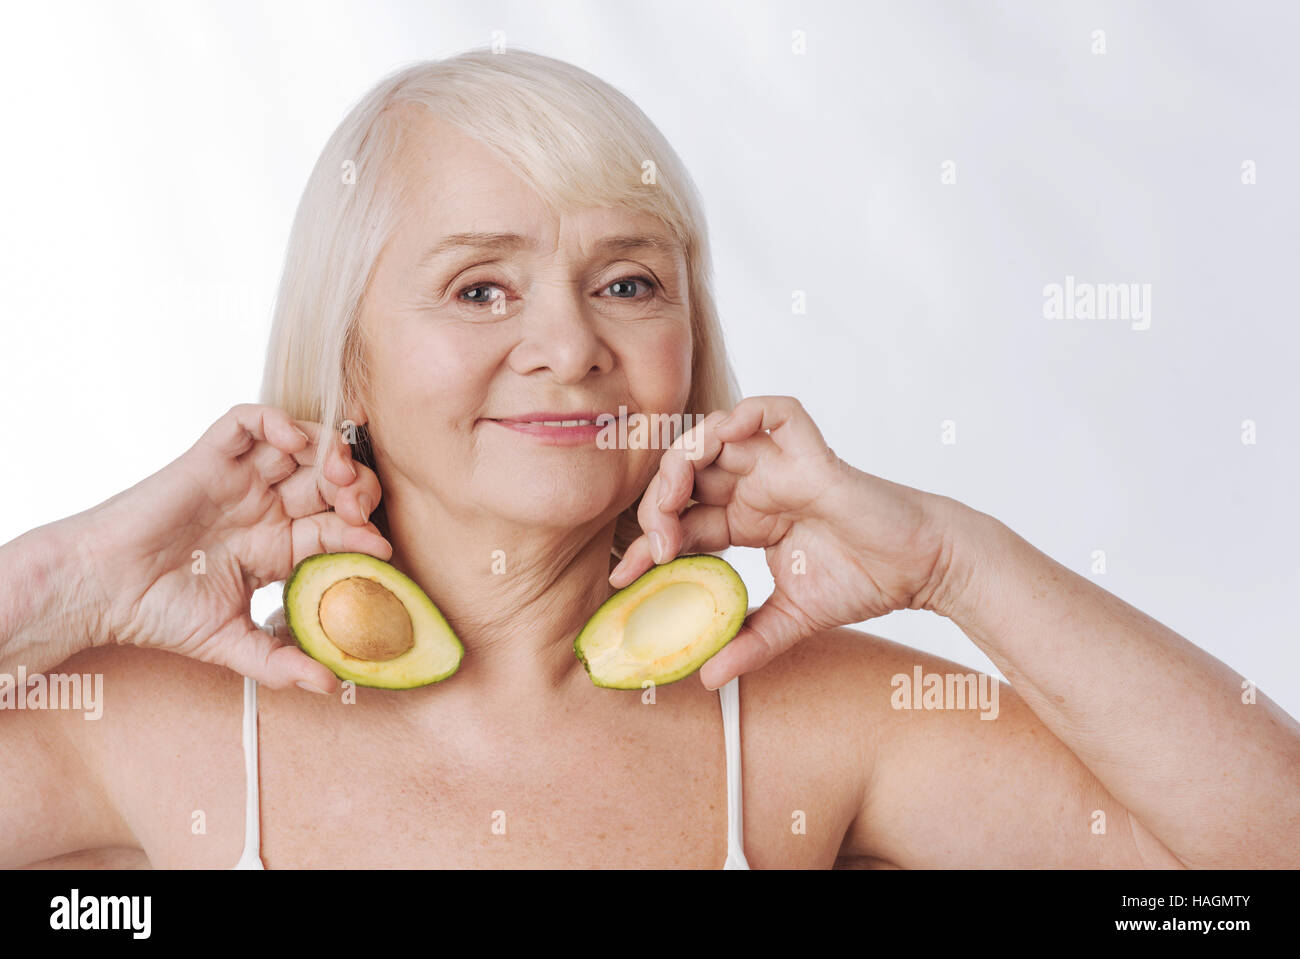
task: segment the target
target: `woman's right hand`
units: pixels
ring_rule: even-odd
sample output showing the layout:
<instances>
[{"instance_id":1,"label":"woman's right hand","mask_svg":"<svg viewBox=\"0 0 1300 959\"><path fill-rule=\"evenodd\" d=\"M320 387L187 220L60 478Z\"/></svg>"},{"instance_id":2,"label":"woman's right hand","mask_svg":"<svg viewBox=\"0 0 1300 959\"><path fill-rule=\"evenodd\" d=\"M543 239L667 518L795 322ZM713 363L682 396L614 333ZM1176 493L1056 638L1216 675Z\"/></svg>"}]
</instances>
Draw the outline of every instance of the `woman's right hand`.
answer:
<instances>
[{"instance_id":1,"label":"woman's right hand","mask_svg":"<svg viewBox=\"0 0 1300 959\"><path fill-rule=\"evenodd\" d=\"M189 451L140 483L77 518L99 625L95 641L164 649L228 667L275 690L299 683L326 693L338 688L331 670L256 625L250 615L251 594L261 586L286 579L298 561L321 552L358 551L389 560L393 548L368 519L382 492L375 472L352 461L351 450L338 433L311 422L294 420L284 411L267 405L236 405L209 428ZM314 483L312 467L321 441L329 444L321 481Z\"/></svg>"}]
</instances>

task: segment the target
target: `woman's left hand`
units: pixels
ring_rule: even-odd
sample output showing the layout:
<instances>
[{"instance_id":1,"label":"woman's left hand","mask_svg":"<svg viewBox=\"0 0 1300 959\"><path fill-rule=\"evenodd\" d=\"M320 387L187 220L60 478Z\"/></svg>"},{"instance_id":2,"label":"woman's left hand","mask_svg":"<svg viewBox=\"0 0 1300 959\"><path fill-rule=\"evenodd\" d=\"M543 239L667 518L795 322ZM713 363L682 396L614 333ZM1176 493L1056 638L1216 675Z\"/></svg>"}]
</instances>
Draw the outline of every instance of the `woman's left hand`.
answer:
<instances>
[{"instance_id":1,"label":"woman's left hand","mask_svg":"<svg viewBox=\"0 0 1300 959\"><path fill-rule=\"evenodd\" d=\"M622 588L654 565L686 553L718 551L733 546L764 548L776 589L748 618L738 635L700 670L701 681L710 689L763 665L804 638L828 628L865 621L904 608L931 608L945 585L952 559L950 529L956 501L897 484L849 467L827 445L816 425L795 398L766 396L743 399L730 414L713 412L666 451L638 509L642 531L609 577L612 585Z\"/></svg>"}]
</instances>

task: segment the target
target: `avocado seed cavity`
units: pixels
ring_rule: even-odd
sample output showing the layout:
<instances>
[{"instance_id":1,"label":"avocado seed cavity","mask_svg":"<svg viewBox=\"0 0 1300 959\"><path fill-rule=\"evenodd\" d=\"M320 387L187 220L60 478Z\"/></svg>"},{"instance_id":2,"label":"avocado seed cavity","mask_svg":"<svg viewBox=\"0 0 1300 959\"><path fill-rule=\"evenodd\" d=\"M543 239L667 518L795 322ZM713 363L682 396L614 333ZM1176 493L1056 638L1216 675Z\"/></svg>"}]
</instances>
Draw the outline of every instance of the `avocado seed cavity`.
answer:
<instances>
[{"instance_id":1,"label":"avocado seed cavity","mask_svg":"<svg viewBox=\"0 0 1300 959\"><path fill-rule=\"evenodd\" d=\"M397 657L411 649L414 644L412 621L404 604L389 590L374 580L355 576L338 581L329 587L321 597L318 610L319 626L333 644L352 657L372 661L386 661Z\"/></svg>"}]
</instances>

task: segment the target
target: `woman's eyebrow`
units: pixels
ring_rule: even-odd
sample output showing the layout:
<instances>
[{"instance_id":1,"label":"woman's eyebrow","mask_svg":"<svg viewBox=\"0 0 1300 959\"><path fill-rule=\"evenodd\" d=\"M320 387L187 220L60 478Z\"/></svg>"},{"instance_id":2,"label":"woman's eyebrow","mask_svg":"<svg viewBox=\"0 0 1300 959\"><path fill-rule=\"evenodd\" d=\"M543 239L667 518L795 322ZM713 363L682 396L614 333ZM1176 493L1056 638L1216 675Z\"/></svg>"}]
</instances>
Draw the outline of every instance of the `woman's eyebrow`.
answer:
<instances>
[{"instance_id":1,"label":"woman's eyebrow","mask_svg":"<svg viewBox=\"0 0 1300 959\"><path fill-rule=\"evenodd\" d=\"M440 240L422 256L419 264L426 265L444 254L465 249L484 251L512 251L532 245L532 239L516 233L488 232L471 232L451 233ZM670 255L679 251L680 247L676 241L656 234L625 234L602 238L593 245L593 252L597 254L624 253L642 250L650 250Z\"/></svg>"},{"instance_id":2,"label":"woman's eyebrow","mask_svg":"<svg viewBox=\"0 0 1300 959\"><path fill-rule=\"evenodd\" d=\"M528 238L516 233L482 232L460 232L447 235L426 252L419 262L423 265L447 253L463 249L488 250L512 250L528 246L531 242Z\"/></svg>"},{"instance_id":3,"label":"woman's eyebrow","mask_svg":"<svg viewBox=\"0 0 1300 959\"><path fill-rule=\"evenodd\" d=\"M594 244L593 251L599 254L623 253L647 250L673 255L679 250L679 244L674 240L655 234L633 234L606 237Z\"/></svg>"}]
</instances>

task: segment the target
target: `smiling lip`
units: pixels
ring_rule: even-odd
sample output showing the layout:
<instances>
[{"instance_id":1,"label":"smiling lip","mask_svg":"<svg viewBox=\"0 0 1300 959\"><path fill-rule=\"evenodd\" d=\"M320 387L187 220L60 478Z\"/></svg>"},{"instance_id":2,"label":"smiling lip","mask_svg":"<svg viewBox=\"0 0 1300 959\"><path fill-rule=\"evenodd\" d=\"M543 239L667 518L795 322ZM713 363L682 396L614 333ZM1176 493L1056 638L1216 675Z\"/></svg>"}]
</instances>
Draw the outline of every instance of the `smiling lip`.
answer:
<instances>
[{"instance_id":1,"label":"smiling lip","mask_svg":"<svg viewBox=\"0 0 1300 959\"><path fill-rule=\"evenodd\" d=\"M547 445L586 445L594 442L610 420L597 424L598 417L615 415L586 410L564 412L540 411L509 417L488 419L515 432L527 435Z\"/></svg>"}]
</instances>

